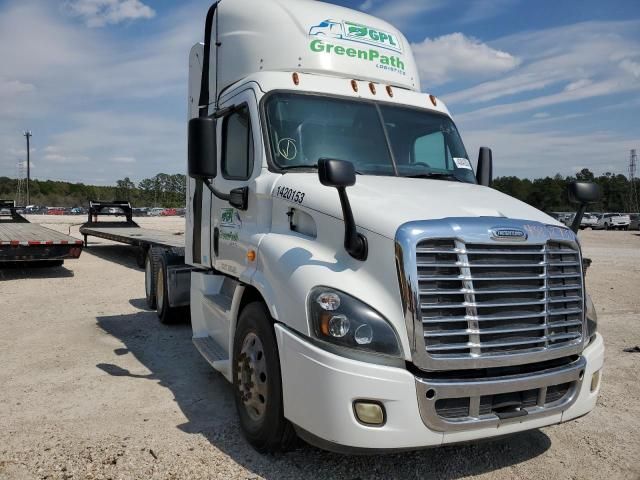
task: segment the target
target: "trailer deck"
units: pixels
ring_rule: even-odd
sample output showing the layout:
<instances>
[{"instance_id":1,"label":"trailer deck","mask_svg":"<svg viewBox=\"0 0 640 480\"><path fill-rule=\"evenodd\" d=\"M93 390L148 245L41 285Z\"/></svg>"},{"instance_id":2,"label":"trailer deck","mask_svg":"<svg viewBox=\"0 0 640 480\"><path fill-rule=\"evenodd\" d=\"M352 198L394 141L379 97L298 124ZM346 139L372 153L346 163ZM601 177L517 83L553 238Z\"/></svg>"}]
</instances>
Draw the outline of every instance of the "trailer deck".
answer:
<instances>
[{"instance_id":1,"label":"trailer deck","mask_svg":"<svg viewBox=\"0 0 640 480\"><path fill-rule=\"evenodd\" d=\"M0 200L0 262L55 261L61 261L72 258L78 258L82 250L82 241L70 236L42 226L30 223L27 219L17 212L14 201Z\"/></svg>"},{"instance_id":2,"label":"trailer deck","mask_svg":"<svg viewBox=\"0 0 640 480\"><path fill-rule=\"evenodd\" d=\"M116 201L112 202L101 202L91 201L89 206L88 221L79 228L80 232L84 237L84 245L87 246L89 236L110 240L116 242L139 247L137 260L140 267L144 267L145 258L148 250L152 247L158 247L168 249L179 255L184 255L184 233L173 233L140 227L132 218L132 208L129 202ZM115 220L99 221L100 216L116 217L124 216L125 220Z\"/></svg>"},{"instance_id":3,"label":"trailer deck","mask_svg":"<svg viewBox=\"0 0 640 480\"><path fill-rule=\"evenodd\" d=\"M87 222L80 229L81 234L85 236L85 243L88 236L92 236L135 246L157 246L177 248L184 248L184 234L173 234L169 232L143 228L134 222L109 222L91 223Z\"/></svg>"}]
</instances>

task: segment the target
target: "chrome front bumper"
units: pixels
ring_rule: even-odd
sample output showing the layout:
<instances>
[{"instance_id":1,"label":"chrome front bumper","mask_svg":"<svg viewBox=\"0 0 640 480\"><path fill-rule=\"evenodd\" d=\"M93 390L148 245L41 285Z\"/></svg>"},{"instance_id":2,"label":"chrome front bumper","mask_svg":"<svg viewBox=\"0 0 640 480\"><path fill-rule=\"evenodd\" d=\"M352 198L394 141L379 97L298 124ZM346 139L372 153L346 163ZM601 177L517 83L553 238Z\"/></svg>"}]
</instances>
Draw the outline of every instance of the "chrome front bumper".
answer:
<instances>
[{"instance_id":1,"label":"chrome front bumper","mask_svg":"<svg viewBox=\"0 0 640 480\"><path fill-rule=\"evenodd\" d=\"M416 377L416 388L420 415L425 425L430 429L441 432L467 430L489 427L494 427L511 422L520 422L564 411L574 403L581 388L587 363L584 357L580 357L572 363L535 373L483 379L445 380L437 380ZM446 409L441 407L448 400L456 405L458 413L454 417L443 415ZM553 390L557 395L548 395Z\"/></svg>"}]
</instances>

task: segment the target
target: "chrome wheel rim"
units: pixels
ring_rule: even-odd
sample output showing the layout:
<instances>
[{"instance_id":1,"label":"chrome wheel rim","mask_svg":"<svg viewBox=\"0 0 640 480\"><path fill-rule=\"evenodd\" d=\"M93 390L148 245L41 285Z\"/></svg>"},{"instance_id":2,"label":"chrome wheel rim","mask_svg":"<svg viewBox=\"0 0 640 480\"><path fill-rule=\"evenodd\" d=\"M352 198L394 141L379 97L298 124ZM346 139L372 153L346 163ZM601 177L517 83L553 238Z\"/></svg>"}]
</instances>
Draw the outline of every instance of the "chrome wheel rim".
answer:
<instances>
[{"instance_id":1,"label":"chrome wheel rim","mask_svg":"<svg viewBox=\"0 0 640 480\"><path fill-rule=\"evenodd\" d=\"M255 333L251 332L245 336L239 357L237 366L238 378L238 386L240 394L240 398L245 409L250 418L255 421L261 421L266 413L268 388L267 383L267 369L265 355L263 345L259 337Z\"/></svg>"}]
</instances>

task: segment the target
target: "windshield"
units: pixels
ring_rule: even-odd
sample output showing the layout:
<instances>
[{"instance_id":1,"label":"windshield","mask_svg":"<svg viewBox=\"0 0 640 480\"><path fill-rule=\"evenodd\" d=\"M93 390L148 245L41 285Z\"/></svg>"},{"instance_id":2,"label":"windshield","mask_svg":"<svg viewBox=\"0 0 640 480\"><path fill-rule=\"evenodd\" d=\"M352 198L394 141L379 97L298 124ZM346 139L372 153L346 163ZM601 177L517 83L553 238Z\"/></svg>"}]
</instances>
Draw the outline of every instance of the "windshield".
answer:
<instances>
[{"instance_id":1,"label":"windshield","mask_svg":"<svg viewBox=\"0 0 640 480\"><path fill-rule=\"evenodd\" d=\"M270 141L272 159L278 167L284 170L293 169L315 168L320 158L329 158L347 160L353 163L358 174L435 178L477 183L465 149L454 123L446 116L433 112L394 105L310 95L289 94L282 93L270 96L267 100L265 109Z\"/></svg>"}]
</instances>

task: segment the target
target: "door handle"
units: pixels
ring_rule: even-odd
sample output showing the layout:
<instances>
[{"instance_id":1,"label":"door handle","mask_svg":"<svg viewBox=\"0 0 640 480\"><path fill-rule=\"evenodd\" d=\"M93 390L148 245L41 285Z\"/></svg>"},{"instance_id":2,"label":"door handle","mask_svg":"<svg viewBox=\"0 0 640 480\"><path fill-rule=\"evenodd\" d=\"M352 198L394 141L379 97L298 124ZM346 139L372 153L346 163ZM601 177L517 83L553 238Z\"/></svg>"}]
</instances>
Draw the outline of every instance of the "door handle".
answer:
<instances>
[{"instance_id":1,"label":"door handle","mask_svg":"<svg viewBox=\"0 0 640 480\"><path fill-rule=\"evenodd\" d=\"M219 228L215 226L214 231L214 237L213 239L214 243L213 248L214 246L214 254L217 258L219 254Z\"/></svg>"}]
</instances>

